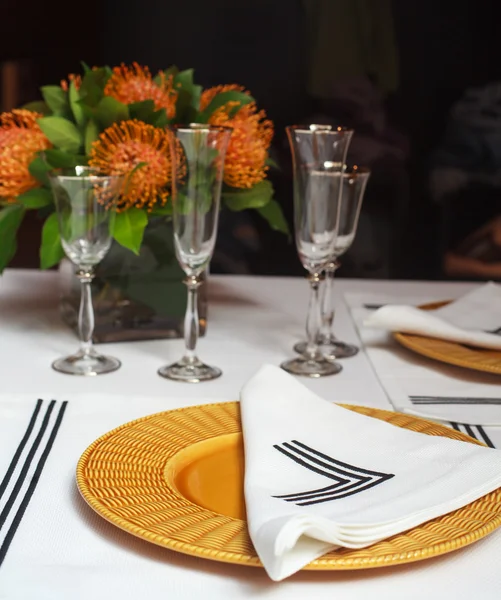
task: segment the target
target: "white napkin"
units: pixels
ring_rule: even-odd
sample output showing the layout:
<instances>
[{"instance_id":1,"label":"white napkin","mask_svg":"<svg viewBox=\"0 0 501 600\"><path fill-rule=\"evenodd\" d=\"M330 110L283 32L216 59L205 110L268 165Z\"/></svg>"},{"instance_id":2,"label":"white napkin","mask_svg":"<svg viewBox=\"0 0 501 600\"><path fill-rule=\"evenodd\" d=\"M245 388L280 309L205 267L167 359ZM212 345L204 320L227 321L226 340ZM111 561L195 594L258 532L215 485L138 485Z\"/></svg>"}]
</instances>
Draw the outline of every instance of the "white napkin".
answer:
<instances>
[{"instance_id":1,"label":"white napkin","mask_svg":"<svg viewBox=\"0 0 501 600\"><path fill-rule=\"evenodd\" d=\"M485 284L446 306L434 311L425 311L412 306L400 305L389 305L381 307L370 315L364 323L365 326L388 330L395 332L404 332L453 341L468 345L497 350L501 350L501 335L489 332L501 329L501 285L490 282Z\"/></svg>"},{"instance_id":2,"label":"white napkin","mask_svg":"<svg viewBox=\"0 0 501 600\"><path fill-rule=\"evenodd\" d=\"M249 532L257 553L272 580L282 580L331 549L338 547L362 548L463 506L501 486L501 452L458 441L411 432L339 407L320 398L289 375L274 366L264 366L244 387L241 394L241 409L245 451L245 494Z\"/></svg>"},{"instance_id":3,"label":"white napkin","mask_svg":"<svg viewBox=\"0 0 501 600\"><path fill-rule=\"evenodd\" d=\"M365 326L373 311L364 308L364 304L391 304L395 297L379 294L347 293L345 299L350 308L366 353L389 399L396 410L450 423L475 425L501 425L501 380L499 375L485 373L444 364L416 354L398 344L387 331ZM423 297L419 298L407 297L403 300L409 304L421 304L431 299Z\"/></svg>"}]
</instances>

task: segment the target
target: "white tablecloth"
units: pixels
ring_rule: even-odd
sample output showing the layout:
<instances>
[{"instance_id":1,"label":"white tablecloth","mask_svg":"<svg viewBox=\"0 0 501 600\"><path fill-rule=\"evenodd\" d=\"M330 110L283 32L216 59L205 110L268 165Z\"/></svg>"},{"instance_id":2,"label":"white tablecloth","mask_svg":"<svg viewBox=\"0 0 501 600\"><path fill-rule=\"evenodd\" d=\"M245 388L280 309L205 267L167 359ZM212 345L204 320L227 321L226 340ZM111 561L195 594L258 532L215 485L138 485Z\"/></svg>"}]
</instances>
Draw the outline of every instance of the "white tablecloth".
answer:
<instances>
[{"instance_id":1,"label":"white tablecloth","mask_svg":"<svg viewBox=\"0 0 501 600\"><path fill-rule=\"evenodd\" d=\"M126 421L158 411L205 402L235 400L243 383L265 362L277 364L292 354L292 344L303 336L308 290L305 280L283 278L211 277L208 336L200 341L200 356L223 369L222 379L194 386L166 381L155 374L158 367L181 356L184 343L179 340L112 344L100 347L122 359L123 367L115 373L87 379L58 374L49 367L53 359L76 349L76 338L60 321L57 309L57 274L8 270L0 280L0 395L5 398L20 394L19 401L34 404L37 397L69 401L69 410L41 477L54 482L49 493L47 486L37 488L0 570L0 599L73 600L93 598L143 598L196 599L242 598L360 600L367 598L465 598L471 596L489 600L498 598L501 587L501 571L498 564L501 553L501 532L496 532L475 544L449 555L406 566L354 572L314 573L302 572L280 584L270 582L263 570L227 565L183 556L136 539L102 520L80 499L74 484L74 468L81 453L97 436ZM341 294L347 291L401 295L422 302L457 297L472 288L471 284L384 282L342 280L337 283L338 310L336 317L336 335L346 341L360 343ZM332 401L354 403L389 409L389 403L364 352L342 362L344 369L339 375L317 380L303 380L312 390ZM0 411L0 479L12 454L14 436L7 410ZM58 453L56 448L70 435L71 406L80 423L73 431L70 452ZM51 511L51 493L58 498L57 511ZM47 505L47 519L41 519L39 510ZM62 565L53 565L56 556L66 557Z\"/></svg>"}]
</instances>

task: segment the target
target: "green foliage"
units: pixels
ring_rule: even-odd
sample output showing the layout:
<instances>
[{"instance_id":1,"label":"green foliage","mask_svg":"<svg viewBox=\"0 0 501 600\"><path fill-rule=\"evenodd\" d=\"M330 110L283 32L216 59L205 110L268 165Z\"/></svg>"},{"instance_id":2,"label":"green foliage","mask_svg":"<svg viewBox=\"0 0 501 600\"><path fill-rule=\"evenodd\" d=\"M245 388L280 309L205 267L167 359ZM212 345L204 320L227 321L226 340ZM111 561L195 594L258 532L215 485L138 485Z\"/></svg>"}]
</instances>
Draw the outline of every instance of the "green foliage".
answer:
<instances>
[{"instance_id":1,"label":"green foliage","mask_svg":"<svg viewBox=\"0 0 501 600\"><path fill-rule=\"evenodd\" d=\"M82 137L77 127L70 121L62 117L56 116L49 116L38 119L38 124L48 139L55 147L67 152L74 153L78 153L82 144Z\"/></svg>"},{"instance_id":2,"label":"green foliage","mask_svg":"<svg viewBox=\"0 0 501 600\"><path fill-rule=\"evenodd\" d=\"M249 189L240 189L225 187L222 194L223 201L228 208L233 211L239 211L252 208L256 209L261 208L268 204L271 200L273 196L273 186L268 180L264 180Z\"/></svg>"},{"instance_id":3,"label":"green foliage","mask_svg":"<svg viewBox=\"0 0 501 600\"><path fill-rule=\"evenodd\" d=\"M133 207L116 215L112 231L113 238L121 245L129 249L136 254L139 254L144 233L145 228L148 223L148 217L145 211Z\"/></svg>"},{"instance_id":4,"label":"green foliage","mask_svg":"<svg viewBox=\"0 0 501 600\"><path fill-rule=\"evenodd\" d=\"M204 123L208 123L211 115L218 109L229 102L236 102L239 104L230 111L230 117L241 108L241 107L255 100L248 94L238 91L225 91L227 92L222 92L216 95L205 109L205 110L199 113L197 122Z\"/></svg>"},{"instance_id":5,"label":"green foliage","mask_svg":"<svg viewBox=\"0 0 501 600\"><path fill-rule=\"evenodd\" d=\"M26 192L25 192L17 197L17 202L19 203L27 209L38 209L50 205L52 202L52 193L48 189L44 188L35 188Z\"/></svg>"},{"instance_id":6,"label":"green foliage","mask_svg":"<svg viewBox=\"0 0 501 600\"><path fill-rule=\"evenodd\" d=\"M29 173L42 184L48 187L50 186L49 179L47 173L53 168L39 155L32 161L28 167Z\"/></svg>"},{"instance_id":7,"label":"green foliage","mask_svg":"<svg viewBox=\"0 0 501 600\"><path fill-rule=\"evenodd\" d=\"M155 106L153 100L147 100L139 102L133 103L128 105L129 112L130 114L130 118L135 119L151 124L151 121L155 112Z\"/></svg>"},{"instance_id":8,"label":"green foliage","mask_svg":"<svg viewBox=\"0 0 501 600\"><path fill-rule=\"evenodd\" d=\"M116 123L129 119L129 107L110 96L105 96L100 101L95 110L95 118L103 130Z\"/></svg>"},{"instance_id":9,"label":"green foliage","mask_svg":"<svg viewBox=\"0 0 501 600\"><path fill-rule=\"evenodd\" d=\"M282 210L280 206L276 200L271 200L266 205L257 209L259 214L264 218L272 229L287 235L290 239L290 232L289 227Z\"/></svg>"},{"instance_id":10,"label":"green foliage","mask_svg":"<svg viewBox=\"0 0 501 600\"><path fill-rule=\"evenodd\" d=\"M171 78L176 95L175 116L169 119L165 108L157 109L152 99L126 105L103 92L113 72L110 67L91 68L83 62L81 83L71 77L67 90L57 85L42 86L41 91L43 99L28 103L23 108L44 115L37 121L53 147L37 154L29 166L29 172L41 185L20 195L15 203L0 209L0 273L16 253L16 232L27 210L38 210L41 217L46 218L42 233L42 242L40 250L41 268L48 268L56 264L63 256L57 217L53 210L53 201L47 172L56 168L69 168L88 164L88 157L101 132L114 124L130 119L135 119L158 128L164 128L172 124L195 122L207 124L214 112L229 102L235 103L230 116L254 99L250 95L237 91L218 93L204 110L200 111L202 87L196 83L194 69L179 70L174 64L153 79L158 85ZM287 225L279 205L274 201L271 182L264 180L250 189L239 189L224 187L222 197L224 204L233 211L256 209L274 230L288 233ZM164 207L157 207L148 213L145 209L131 208L115 215L111 229L116 241L137 255L140 251L146 225L156 219L167 221L172 217L172 200ZM198 179L197 194L207 200L207 209L212 199L209 189L214 182L207 178L203 165L200 165L201 175ZM188 198L180 187L177 198L178 205L186 212L190 209ZM276 164L269 158L266 165L276 168ZM146 164L141 162L129 176L142 167ZM190 149L186 148L186 153L189 163Z\"/></svg>"},{"instance_id":11,"label":"green foliage","mask_svg":"<svg viewBox=\"0 0 501 600\"><path fill-rule=\"evenodd\" d=\"M74 81L71 81L70 83L68 95L71 111L76 123L79 127L83 127L87 118L83 107L80 101L81 99L79 90L78 90Z\"/></svg>"},{"instance_id":12,"label":"green foliage","mask_svg":"<svg viewBox=\"0 0 501 600\"><path fill-rule=\"evenodd\" d=\"M99 135L99 128L94 119L90 119L87 123L85 130L84 137L84 143L85 153L89 154L92 148L92 144L98 139Z\"/></svg>"},{"instance_id":13,"label":"green foliage","mask_svg":"<svg viewBox=\"0 0 501 600\"><path fill-rule=\"evenodd\" d=\"M87 164L87 157L83 155L73 154L56 149L47 149L44 153L46 161L51 167L58 168L70 168Z\"/></svg>"},{"instance_id":14,"label":"green foliage","mask_svg":"<svg viewBox=\"0 0 501 600\"><path fill-rule=\"evenodd\" d=\"M70 110L68 97L68 93L59 86L50 85L52 86L43 86L41 89L42 95L46 104L54 116L69 118L70 116Z\"/></svg>"},{"instance_id":15,"label":"green foliage","mask_svg":"<svg viewBox=\"0 0 501 600\"><path fill-rule=\"evenodd\" d=\"M25 213L24 207L19 204L9 204L0 210L0 275L15 254L17 249L17 243L16 238L18 229L21 223Z\"/></svg>"},{"instance_id":16,"label":"green foliage","mask_svg":"<svg viewBox=\"0 0 501 600\"><path fill-rule=\"evenodd\" d=\"M33 101L26 104L22 106L23 109L43 114L45 116L51 115L51 110L45 101L40 100L38 101Z\"/></svg>"},{"instance_id":17,"label":"green foliage","mask_svg":"<svg viewBox=\"0 0 501 600\"><path fill-rule=\"evenodd\" d=\"M175 122L179 123L184 122L192 122L196 120L199 109L202 90L202 86L194 84L194 69L189 69L184 71L176 73L174 77L174 88L178 94L176 102L176 113Z\"/></svg>"},{"instance_id":18,"label":"green foliage","mask_svg":"<svg viewBox=\"0 0 501 600\"><path fill-rule=\"evenodd\" d=\"M40 250L40 264L42 269L47 269L59 263L64 256L64 251L61 244L61 242L57 214L53 212L45 221L42 231L42 240Z\"/></svg>"}]
</instances>

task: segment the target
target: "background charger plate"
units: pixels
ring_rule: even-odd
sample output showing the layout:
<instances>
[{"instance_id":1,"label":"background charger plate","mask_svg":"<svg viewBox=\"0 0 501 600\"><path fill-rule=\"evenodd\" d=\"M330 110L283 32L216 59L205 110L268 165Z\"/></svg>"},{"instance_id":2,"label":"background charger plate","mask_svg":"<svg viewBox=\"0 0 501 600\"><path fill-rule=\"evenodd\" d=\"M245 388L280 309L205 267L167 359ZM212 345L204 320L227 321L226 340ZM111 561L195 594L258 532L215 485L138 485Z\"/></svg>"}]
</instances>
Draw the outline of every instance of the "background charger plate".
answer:
<instances>
[{"instance_id":1,"label":"background charger plate","mask_svg":"<svg viewBox=\"0 0 501 600\"><path fill-rule=\"evenodd\" d=\"M145 540L172 550L216 561L253 566L261 566L247 532L243 500L243 453L239 405L235 402L185 408L151 415L126 424L104 435L90 445L80 458L77 468L77 483L82 496L97 513L118 527ZM362 569L408 563L443 554L470 544L490 533L501 524L501 488L463 508L362 550L341 549L329 553L304 568L311 570L337 570ZM438 435L475 443L479 443L459 432L417 417L364 407L345 405L348 409L408 429L430 435Z\"/></svg>"},{"instance_id":2,"label":"background charger plate","mask_svg":"<svg viewBox=\"0 0 501 600\"><path fill-rule=\"evenodd\" d=\"M399 332L394 334L394 338L403 346L412 351L429 358L452 365L475 370L497 374L501 374L501 351L476 348L460 344L460 343L412 334ZM435 310L449 303L449 301L445 302L439 302L422 305L419 308L426 310Z\"/></svg>"}]
</instances>

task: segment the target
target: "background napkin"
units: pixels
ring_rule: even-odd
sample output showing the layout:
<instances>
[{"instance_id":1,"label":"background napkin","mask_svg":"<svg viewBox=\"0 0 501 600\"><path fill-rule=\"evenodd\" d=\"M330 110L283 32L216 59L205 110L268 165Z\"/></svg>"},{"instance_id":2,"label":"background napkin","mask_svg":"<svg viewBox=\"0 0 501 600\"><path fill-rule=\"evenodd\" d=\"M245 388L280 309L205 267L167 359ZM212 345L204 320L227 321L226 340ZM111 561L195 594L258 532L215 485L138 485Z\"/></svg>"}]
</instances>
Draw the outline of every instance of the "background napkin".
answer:
<instances>
[{"instance_id":1,"label":"background napkin","mask_svg":"<svg viewBox=\"0 0 501 600\"><path fill-rule=\"evenodd\" d=\"M490 282L481 286L457 300L442 308L432 311L425 311L413 306L399 305L386 305L371 313L364 322L365 326L389 330L395 332L399 331L454 341L478 347L501 350L501 336L494 333L487 333L499 330L501 334L501 285Z\"/></svg>"},{"instance_id":2,"label":"background napkin","mask_svg":"<svg viewBox=\"0 0 501 600\"><path fill-rule=\"evenodd\" d=\"M345 297L366 353L385 391L396 410L450 423L485 426L489 425L501 425L501 376L480 372L445 364L419 355L403 347L394 340L392 335L386 331L365 326L374 310L366 309L366 305L390 304L395 298L381 294L348 293ZM441 404L414 404L411 396L428 396L432 398L474 398L491 399L500 403L496 404L477 402L469 404L440 400ZM404 300L410 304L420 304L430 301L430 298L409 297ZM461 309L461 303L450 304L452 310Z\"/></svg>"},{"instance_id":3,"label":"background napkin","mask_svg":"<svg viewBox=\"0 0 501 600\"><path fill-rule=\"evenodd\" d=\"M257 552L271 578L277 581L287 577L330 549L340 545L353 548L363 547L463 506L501 485L501 452L452 440L410 432L331 404L321 399L288 374L273 366L265 366L242 388L241 409L246 462L245 493L249 531Z\"/></svg>"}]
</instances>

